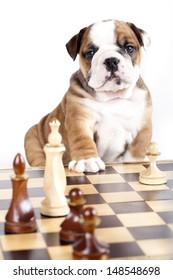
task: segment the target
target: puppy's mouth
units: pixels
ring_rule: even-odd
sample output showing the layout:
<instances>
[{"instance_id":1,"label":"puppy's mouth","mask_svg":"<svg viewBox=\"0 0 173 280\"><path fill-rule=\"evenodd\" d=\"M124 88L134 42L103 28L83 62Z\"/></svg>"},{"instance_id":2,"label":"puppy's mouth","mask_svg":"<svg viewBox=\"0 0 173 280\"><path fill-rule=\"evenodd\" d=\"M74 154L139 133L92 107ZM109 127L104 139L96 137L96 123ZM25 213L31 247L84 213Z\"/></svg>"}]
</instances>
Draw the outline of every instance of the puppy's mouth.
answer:
<instances>
[{"instance_id":1,"label":"puppy's mouth","mask_svg":"<svg viewBox=\"0 0 173 280\"><path fill-rule=\"evenodd\" d=\"M116 84L120 86L122 81L121 80L120 76L115 73L111 73L111 75L107 75L105 76L105 80L102 86L108 82L113 80L115 83Z\"/></svg>"},{"instance_id":2,"label":"puppy's mouth","mask_svg":"<svg viewBox=\"0 0 173 280\"><path fill-rule=\"evenodd\" d=\"M125 78L119 77L121 76L117 74L119 73L113 73L109 74L109 72L105 77L101 84L98 86L94 88L97 92L98 91L113 92L117 93L123 92L128 89L130 85L129 80L128 82Z\"/></svg>"}]
</instances>

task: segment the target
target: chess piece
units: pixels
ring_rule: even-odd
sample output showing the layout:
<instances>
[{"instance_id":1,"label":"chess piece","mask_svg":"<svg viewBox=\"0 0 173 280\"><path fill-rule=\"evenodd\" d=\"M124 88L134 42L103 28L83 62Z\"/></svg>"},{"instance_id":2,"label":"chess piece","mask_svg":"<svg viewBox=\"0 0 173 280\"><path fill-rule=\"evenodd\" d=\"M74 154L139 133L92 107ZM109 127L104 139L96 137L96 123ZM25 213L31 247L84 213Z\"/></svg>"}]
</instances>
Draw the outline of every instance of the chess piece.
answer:
<instances>
[{"instance_id":1,"label":"chess piece","mask_svg":"<svg viewBox=\"0 0 173 280\"><path fill-rule=\"evenodd\" d=\"M167 183L167 174L159 170L156 164L156 162L159 155L160 157L160 152L158 151L158 147L157 143L153 142L151 142L148 148L148 152L146 154L149 160L150 164L148 168L140 173L139 180L140 183L154 185Z\"/></svg>"},{"instance_id":2,"label":"chess piece","mask_svg":"<svg viewBox=\"0 0 173 280\"><path fill-rule=\"evenodd\" d=\"M28 233L36 231L37 228L36 223L34 212L30 201L28 196L27 189L27 184L28 178L26 174L24 173L25 171L25 163L23 157L18 153L14 159L13 164L15 175L11 177L13 192L11 203L8 211L6 217L5 228L5 232L10 233Z\"/></svg>"},{"instance_id":3,"label":"chess piece","mask_svg":"<svg viewBox=\"0 0 173 280\"><path fill-rule=\"evenodd\" d=\"M96 210L95 209L91 207L87 207L82 211L82 215L83 217L81 221L84 233L82 237L76 242L73 245L73 255L75 259L88 260L97 260L106 259L108 258L109 250L109 246L105 243L98 240L95 236L94 230L99 223L99 219L96 214Z\"/></svg>"},{"instance_id":4,"label":"chess piece","mask_svg":"<svg viewBox=\"0 0 173 280\"><path fill-rule=\"evenodd\" d=\"M81 190L77 188L73 188L69 193L68 206L69 204L70 212L61 225L60 235L60 239L61 243L73 243L83 235L83 231L82 226L80 221L82 217L82 215L81 213L83 209L84 204L86 203L82 190Z\"/></svg>"},{"instance_id":5,"label":"chess piece","mask_svg":"<svg viewBox=\"0 0 173 280\"><path fill-rule=\"evenodd\" d=\"M64 167L62 161L62 157L65 150L64 146L61 142L61 136L59 132L59 128L60 124L58 120L54 120L49 123L51 129L51 133L49 134L48 139L49 143L45 145L44 149L46 156L46 160L44 178L43 186L45 195L45 199L41 202L41 214L47 216L56 217L65 216L69 213L69 209L65 195L66 181L66 177Z\"/></svg>"}]
</instances>

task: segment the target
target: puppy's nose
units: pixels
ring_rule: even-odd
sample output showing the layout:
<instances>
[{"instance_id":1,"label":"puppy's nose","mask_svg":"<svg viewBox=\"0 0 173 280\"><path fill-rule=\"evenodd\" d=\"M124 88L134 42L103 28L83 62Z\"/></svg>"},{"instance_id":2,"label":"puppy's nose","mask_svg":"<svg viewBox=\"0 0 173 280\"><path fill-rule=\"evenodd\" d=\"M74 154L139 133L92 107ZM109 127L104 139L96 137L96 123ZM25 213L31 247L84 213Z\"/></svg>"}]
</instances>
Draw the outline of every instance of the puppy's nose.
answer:
<instances>
[{"instance_id":1,"label":"puppy's nose","mask_svg":"<svg viewBox=\"0 0 173 280\"><path fill-rule=\"evenodd\" d=\"M118 70L118 63L121 61L115 57L111 57L106 59L105 59L104 63L106 66L107 71L109 71L113 72Z\"/></svg>"}]
</instances>

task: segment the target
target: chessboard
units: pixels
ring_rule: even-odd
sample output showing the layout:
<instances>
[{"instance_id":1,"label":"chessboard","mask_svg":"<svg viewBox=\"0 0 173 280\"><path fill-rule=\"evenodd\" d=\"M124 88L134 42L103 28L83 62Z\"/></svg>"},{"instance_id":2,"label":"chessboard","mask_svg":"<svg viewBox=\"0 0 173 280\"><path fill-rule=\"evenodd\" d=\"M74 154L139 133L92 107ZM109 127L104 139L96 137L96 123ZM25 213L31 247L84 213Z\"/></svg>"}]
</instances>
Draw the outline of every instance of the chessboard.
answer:
<instances>
[{"instance_id":1,"label":"chessboard","mask_svg":"<svg viewBox=\"0 0 173 280\"><path fill-rule=\"evenodd\" d=\"M65 169L67 181L66 194L67 198L70 190L75 187L82 189L86 202L86 206L90 206L95 208L100 219L100 223L96 229L95 234L98 239L109 244L110 248L109 259L139 259L143 260L150 259L173 259L173 161L167 162L158 162L157 166L161 170L166 172L168 180L166 184L158 185L146 185L139 183L139 173L148 167L147 163L133 163L122 164L118 163L106 164L106 171L101 171L95 174L89 173L76 173ZM14 172L11 170L0 170L0 260L73 260L72 248L72 244L62 245L59 236L60 226L65 217L52 218L43 216L40 213L41 202L44 198L43 183L44 169L34 168L27 168L26 171L29 177L28 184L28 193L35 212L37 227L37 231L32 233L18 234L5 234L4 229L5 216L9 207L12 195L12 187L10 177Z\"/></svg>"}]
</instances>

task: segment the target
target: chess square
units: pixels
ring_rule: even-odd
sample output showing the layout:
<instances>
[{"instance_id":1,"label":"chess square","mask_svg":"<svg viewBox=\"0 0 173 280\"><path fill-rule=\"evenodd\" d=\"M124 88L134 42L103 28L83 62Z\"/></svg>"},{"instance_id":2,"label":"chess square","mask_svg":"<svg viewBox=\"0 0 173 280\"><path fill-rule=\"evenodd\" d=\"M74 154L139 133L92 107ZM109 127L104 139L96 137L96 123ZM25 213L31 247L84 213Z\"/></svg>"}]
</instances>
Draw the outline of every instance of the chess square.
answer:
<instances>
[{"instance_id":1,"label":"chess square","mask_svg":"<svg viewBox=\"0 0 173 280\"><path fill-rule=\"evenodd\" d=\"M87 205L88 207L92 207L96 209L98 216L106 216L113 215L115 214L111 208L107 203L103 203L105 204L95 204Z\"/></svg>"},{"instance_id":2,"label":"chess square","mask_svg":"<svg viewBox=\"0 0 173 280\"><path fill-rule=\"evenodd\" d=\"M109 253L110 258L118 258L118 259L130 257L137 257L144 256L144 253L142 249L134 242L123 242L119 243L111 243L110 246L110 255Z\"/></svg>"},{"instance_id":3,"label":"chess square","mask_svg":"<svg viewBox=\"0 0 173 280\"><path fill-rule=\"evenodd\" d=\"M168 223L173 223L173 211L171 212L160 212L158 213L161 218L167 223L170 224Z\"/></svg>"},{"instance_id":4,"label":"chess square","mask_svg":"<svg viewBox=\"0 0 173 280\"><path fill-rule=\"evenodd\" d=\"M135 201L139 201L143 200L138 194L138 193L129 191L127 192L105 193L101 193L101 195L106 202L109 203L122 202Z\"/></svg>"},{"instance_id":5,"label":"chess square","mask_svg":"<svg viewBox=\"0 0 173 280\"><path fill-rule=\"evenodd\" d=\"M27 183L28 188L43 188L43 178L29 178L28 182Z\"/></svg>"},{"instance_id":6,"label":"chess square","mask_svg":"<svg viewBox=\"0 0 173 280\"><path fill-rule=\"evenodd\" d=\"M105 203L105 202L101 195L99 194L86 194L85 197L86 203L89 204L100 204Z\"/></svg>"},{"instance_id":7,"label":"chess square","mask_svg":"<svg viewBox=\"0 0 173 280\"><path fill-rule=\"evenodd\" d=\"M44 176L44 169L42 170L38 169L40 170L27 170L26 173L29 177L30 178L43 178Z\"/></svg>"},{"instance_id":8,"label":"chess square","mask_svg":"<svg viewBox=\"0 0 173 280\"><path fill-rule=\"evenodd\" d=\"M145 212L143 213L135 213L117 214L117 216L124 226L129 227L150 226L153 225L161 225L165 224L165 223L162 218L157 215L157 213L151 212Z\"/></svg>"},{"instance_id":9,"label":"chess square","mask_svg":"<svg viewBox=\"0 0 173 280\"><path fill-rule=\"evenodd\" d=\"M173 189L173 180L168 180L167 185L170 189Z\"/></svg>"},{"instance_id":10,"label":"chess square","mask_svg":"<svg viewBox=\"0 0 173 280\"><path fill-rule=\"evenodd\" d=\"M128 182L131 187L136 191L150 191L154 190L152 191L161 190L169 190L169 189L166 184L156 185L147 185L143 184L138 181L134 182Z\"/></svg>"},{"instance_id":11,"label":"chess square","mask_svg":"<svg viewBox=\"0 0 173 280\"><path fill-rule=\"evenodd\" d=\"M41 204L45 197L43 196L41 197L30 197L30 199L31 203L34 208L40 208L41 206Z\"/></svg>"},{"instance_id":12,"label":"chess square","mask_svg":"<svg viewBox=\"0 0 173 280\"><path fill-rule=\"evenodd\" d=\"M136 227L128 228L128 229L132 235L133 237L134 235L135 240L153 239L169 238L173 238L173 233L170 228L166 225L157 225L155 226L150 226Z\"/></svg>"},{"instance_id":13,"label":"chess square","mask_svg":"<svg viewBox=\"0 0 173 280\"><path fill-rule=\"evenodd\" d=\"M173 171L166 171L168 181L171 180L173 180Z\"/></svg>"},{"instance_id":14,"label":"chess square","mask_svg":"<svg viewBox=\"0 0 173 280\"><path fill-rule=\"evenodd\" d=\"M169 190L158 190L154 191L139 191L138 193L145 201L156 200L164 200L173 199L173 192L172 192Z\"/></svg>"},{"instance_id":15,"label":"chess square","mask_svg":"<svg viewBox=\"0 0 173 280\"><path fill-rule=\"evenodd\" d=\"M9 180L0 180L0 189L9 189L10 188L11 190L12 186L11 181Z\"/></svg>"},{"instance_id":16,"label":"chess square","mask_svg":"<svg viewBox=\"0 0 173 280\"><path fill-rule=\"evenodd\" d=\"M116 171L120 174L125 173L138 173L146 169L142 164L136 163L124 163L116 164L118 163L114 164L114 162L112 165Z\"/></svg>"},{"instance_id":17,"label":"chess square","mask_svg":"<svg viewBox=\"0 0 173 280\"><path fill-rule=\"evenodd\" d=\"M89 182L88 179L84 176L68 176L66 177L67 181L67 185L79 185L86 184L90 184L90 180Z\"/></svg>"},{"instance_id":18,"label":"chess square","mask_svg":"<svg viewBox=\"0 0 173 280\"><path fill-rule=\"evenodd\" d=\"M77 187L78 188L82 190L84 195L89 194L97 194L98 192L96 188L91 184L84 184L80 185L76 185L78 186L71 185L67 185L65 190L65 194L68 198L70 190Z\"/></svg>"},{"instance_id":19,"label":"chess square","mask_svg":"<svg viewBox=\"0 0 173 280\"><path fill-rule=\"evenodd\" d=\"M144 252L147 256L151 258L155 258L155 256L160 256L160 260L161 258L161 256L168 256L168 258L173 257L173 238L166 239L162 238L164 239L157 239L141 240L137 241L137 243L139 246Z\"/></svg>"},{"instance_id":20,"label":"chess square","mask_svg":"<svg viewBox=\"0 0 173 280\"><path fill-rule=\"evenodd\" d=\"M124 182L120 182L118 183L114 183L100 184L96 184L94 185L98 192L101 193L118 192L133 191L133 188L130 187L128 183Z\"/></svg>"},{"instance_id":21,"label":"chess square","mask_svg":"<svg viewBox=\"0 0 173 280\"><path fill-rule=\"evenodd\" d=\"M167 175L168 181L173 179L173 171L167 171L166 173Z\"/></svg>"},{"instance_id":22,"label":"chess square","mask_svg":"<svg viewBox=\"0 0 173 280\"><path fill-rule=\"evenodd\" d=\"M148 205L146 202L142 201L132 201L134 202L118 203L111 203L110 206L114 211L117 214L130 213L147 212L153 211Z\"/></svg>"},{"instance_id":23,"label":"chess square","mask_svg":"<svg viewBox=\"0 0 173 280\"><path fill-rule=\"evenodd\" d=\"M7 213L7 210L0 210L0 223L4 223L5 222L5 218ZM0 229L1 231L1 226Z\"/></svg>"},{"instance_id":24,"label":"chess square","mask_svg":"<svg viewBox=\"0 0 173 280\"><path fill-rule=\"evenodd\" d=\"M122 226L122 224L118 218L117 219L116 215L112 215L108 216L100 216L99 219L100 217L100 222L97 228L109 228Z\"/></svg>"},{"instance_id":25,"label":"chess square","mask_svg":"<svg viewBox=\"0 0 173 280\"><path fill-rule=\"evenodd\" d=\"M38 249L47 247L46 246L46 244L41 234L42 233L36 232L38 233L19 234L12 234L1 236L1 243L3 251L26 250L37 249Z\"/></svg>"},{"instance_id":26,"label":"chess square","mask_svg":"<svg viewBox=\"0 0 173 280\"><path fill-rule=\"evenodd\" d=\"M72 245L68 245L64 246L52 246L48 247L48 252L52 260L73 260L73 252Z\"/></svg>"},{"instance_id":27,"label":"chess square","mask_svg":"<svg viewBox=\"0 0 173 280\"><path fill-rule=\"evenodd\" d=\"M156 212L160 212L173 211L173 200L161 200L159 201L148 201L146 202L150 207L151 208Z\"/></svg>"},{"instance_id":28,"label":"chess square","mask_svg":"<svg viewBox=\"0 0 173 280\"><path fill-rule=\"evenodd\" d=\"M97 228L95 231L95 235L97 238L97 239L102 241L106 243L112 243L129 242L134 241L134 238L128 230L124 227L114 227L110 228Z\"/></svg>"},{"instance_id":29,"label":"chess square","mask_svg":"<svg viewBox=\"0 0 173 280\"><path fill-rule=\"evenodd\" d=\"M11 199L2 199L0 202L0 210L5 210L9 209L10 203L11 203Z\"/></svg>"},{"instance_id":30,"label":"chess square","mask_svg":"<svg viewBox=\"0 0 173 280\"><path fill-rule=\"evenodd\" d=\"M63 217L64 218L57 217L59 218L54 218L48 217L50 218L44 217L44 219L37 219L37 224L40 231L40 232L45 233L49 233L49 232L53 233L54 232L58 232L60 230L60 226L62 222L63 222L65 218Z\"/></svg>"},{"instance_id":31,"label":"chess square","mask_svg":"<svg viewBox=\"0 0 173 280\"><path fill-rule=\"evenodd\" d=\"M0 189L0 196L1 200L6 199L10 199L11 201L12 195L12 189Z\"/></svg>"},{"instance_id":32,"label":"chess square","mask_svg":"<svg viewBox=\"0 0 173 280\"><path fill-rule=\"evenodd\" d=\"M9 170L0 170L0 182L3 180L9 180L10 183L10 179L11 175L15 174L14 173L11 169Z\"/></svg>"},{"instance_id":33,"label":"chess square","mask_svg":"<svg viewBox=\"0 0 173 280\"><path fill-rule=\"evenodd\" d=\"M50 232L48 233L43 233L43 237L45 241L47 246L56 246L61 245L60 242L59 232Z\"/></svg>"},{"instance_id":34,"label":"chess square","mask_svg":"<svg viewBox=\"0 0 173 280\"><path fill-rule=\"evenodd\" d=\"M28 196L31 197L41 197L39 196L44 197L45 193L44 195L44 191L43 188L37 187L33 188L28 188Z\"/></svg>"},{"instance_id":35,"label":"chess square","mask_svg":"<svg viewBox=\"0 0 173 280\"><path fill-rule=\"evenodd\" d=\"M17 251L19 250L13 251L7 251L3 252L5 260L50 260L50 257L48 252L46 248L44 249L37 249L27 250L23 250Z\"/></svg>"},{"instance_id":36,"label":"chess square","mask_svg":"<svg viewBox=\"0 0 173 280\"><path fill-rule=\"evenodd\" d=\"M88 179L93 185L98 184L102 184L113 183L117 182L115 183L123 182L125 181L123 177L121 175L117 174L112 174L104 175L106 174L102 175L102 174L100 175L91 175L87 176Z\"/></svg>"},{"instance_id":37,"label":"chess square","mask_svg":"<svg viewBox=\"0 0 173 280\"><path fill-rule=\"evenodd\" d=\"M172 224L168 224L168 226L172 231L173 233L173 222Z\"/></svg>"},{"instance_id":38,"label":"chess square","mask_svg":"<svg viewBox=\"0 0 173 280\"><path fill-rule=\"evenodd\" d=\"M140 180L139 179L139 173L124 173L120 175L125 179L125 181L131 182Z\"/></svg>"}]
</instances>

